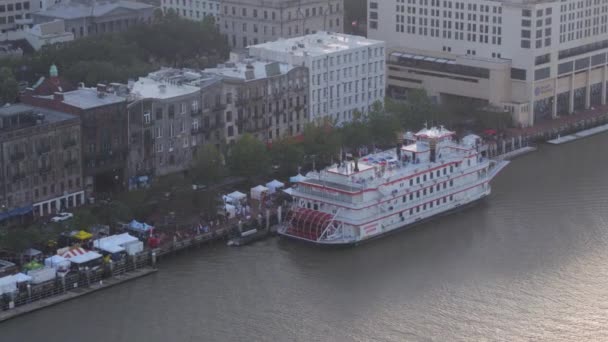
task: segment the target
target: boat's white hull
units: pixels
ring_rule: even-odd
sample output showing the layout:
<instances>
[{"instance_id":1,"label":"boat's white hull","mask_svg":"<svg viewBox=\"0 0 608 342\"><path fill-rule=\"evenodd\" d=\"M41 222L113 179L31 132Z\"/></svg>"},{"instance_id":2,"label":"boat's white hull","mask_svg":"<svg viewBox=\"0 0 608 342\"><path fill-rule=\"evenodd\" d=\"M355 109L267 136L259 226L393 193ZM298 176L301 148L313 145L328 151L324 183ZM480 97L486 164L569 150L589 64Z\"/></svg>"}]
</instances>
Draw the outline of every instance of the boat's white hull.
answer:
<instances>
[{"instance_id":1,"label":"boat's white hull","mask_svg":"<svg viewBox=\"0 0 608 342\"><path fill-rule=\"evenodd\" d=\"M334 246L347 245L355 245L379 238L386 235L412 227L437 217L447 215L468 207L478 202L488 196L491 192L491 188L488 186L486 191L480 192L477 196L469 198L468 200L437 208L436 210L418 214L408 221L404 222L398 222L385 228L377 233L372 235L368 235L364 237L348 239L322 240L315 241L297 236L289 234L286 229L279 229L278 234L285 237L320 245Z\"/></svg>"}]
</instances>

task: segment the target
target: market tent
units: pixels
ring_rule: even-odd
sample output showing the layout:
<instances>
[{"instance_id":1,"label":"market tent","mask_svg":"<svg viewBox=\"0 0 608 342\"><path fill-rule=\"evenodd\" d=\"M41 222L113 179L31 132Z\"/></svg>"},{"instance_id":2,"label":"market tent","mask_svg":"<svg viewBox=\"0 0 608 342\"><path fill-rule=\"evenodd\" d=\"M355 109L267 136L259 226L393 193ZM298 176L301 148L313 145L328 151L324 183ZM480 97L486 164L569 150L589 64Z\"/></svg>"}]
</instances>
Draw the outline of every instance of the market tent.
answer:
<instances>
[{"instance_id":1,"label":"market tent","mask_svg":"<svg viewBox=\"0 0 608 342\"><path fill-rule=\"evenodd\" d=\"M246 199L247 195L238 191L231 192L233 193L228 194L228 198L229 197L237 201L239 201L243 199Z\"/></svg>"},{"instance_id":2,"label":"market tent","mask_svg":"<svg viewBox=\"0 0 608 342\"><path fill-rule=\"evenodd\" d=\"M44 262L47 267L58 269L65 269L69 267L71 263L70 261L63 257L59 255L53 255L53 256L46 258Z\"/></svg>"},{"instance_id":3,"label":"market tent","mask_svg":"<svg viewBox=\"0 0 608 342\"><path fill-rule=\"evenodd\" d=\"M235 217L236 213L236 208L235 206L230 204L226 204L224 208L227 215L227 218L231 218Z\"/></svg>"},{"instance_id":4,"label":"market tent","mask_svg":"<svg viewBox=\"0 0 608 342\"><path fill-rule=\"evenodd\" d=\"M4 294L5 293L11 293L17 291L16 282L13 276L8 276L0 278L0 295Z\"/></svg>"},{"instance_id":5,"label":"market tent","mask_svg":"<svg viewBox=\"0 0 608 342\"><path fill-rule=\"evenodd\" d=\"M274 193L276 190L284 187L284 183L281 182L275 179L275 180L272 181L266 184L266 187L268 187L270 193Z\"/></svg>"},{"instance_id":6,"label":"market tent","mask_svg":"<svg viewBox=\"0 0 608 342\"><path fill-rule=\"evenodd\" d=\"M290 180L289 178L290 183L296 183L301 182L307 179L306 177L300 174L295 175L297 176L290 177Z\"/></svg>"},{"instance_id":7,"label":"market tent","mask_svg":"<svg viewBox=\"0 0 608 342\"><path fill-rule=\"evenodd\" d=\"M129 227L130 228L134 230L142 232L146 232L153 229L153 226L147 225L149 224L139 222L135 220L134 220L130 222Z\"/></svg>"},{"instance_id":8,"label":"market tent","mask_svg":"<svg viewBox=\"0 0 608 342\"><path fill-rule=\"evenodd\" d=\"M22 254L23 256L32 257L37 256L41 254L42 254L42 252L36 249L32 248L27 248Z\"/></svg>"},{"instance_id":9,"label":"market tent","mask_svg":"<svg viewBox=\"0 0 608 342\"><path fill-rule=\"evenodd\" d=\"M45 266L35 261L31 261L23 266L24 269L27 270L35 270L40 269L44 267Z\"/></svg>"},{"instance_id":10,"label":"market tent","mask_svg":"<svg viewBox=\"0 0 608 342\"><path fill-rule=\"evenodd\" d=\"M86 262L100 258L102 258L102 255L98 253L93 251L91 251L87 252L87 253L70 258L71 263L79 264L86 263Z\"/></svg>"},{"instance_id":11,"label":"market tent","mask_svg":"<svg viewBox=\"0 0 608 342\"><path fill-rule=\"evenodd\" d=\"M251 198L254 199L259 200L261 199L263 194L269 190L269 189L261 185L259 185L251 189Z\"/></svg>"},{"instance_id":12,"label":"market tent","mask_svg":"<svg viewBox=\"0 0 608 342\"><path fill-rule=\"evenodd\" d=\"M88 252L84 249L79 247L75 248L73 248L65 250L60 252L58 250L58 254L67 259L71 259L73 257L80 255L86 254Z\"/></svg>"},{"instance_id":13,"label":"market tent","mask_svg":"<svg viewBox=\"0 0 608 342\"><path fill-rule=\"evenodd\" d=\"M85 240L89 239L93 237L93 235L83 230L81 230L72 236L72 237L79 240Z\"/></svg>"},{"instance_id":14,"label":"market tent","mask_svg":"<svg viewBox=\"0 0 608 342\"><path fill-rule=\"evenodd\" d=\"M32 277L28 275L22 273L18 273L12 276L16 283L28 282L32 280Z\"/></svg>"},{"instance_id":15,"label":"market tent","mask_svg":"<svg viewBox=\"0 0 608 342\"><path fill-rule=\"evenodd\" d=\"M293 195L293 189L291 188L286 188L288 189L283 189L282 191L287 194L291 196Z\"/></svg>"},{"instance_id":16,"label":"market tent","mask_svg":"<svg viewBox=\"0 0 608 342\"><path fill-rule=\"evenodd\" d=\"M223 195L222 198L224 203L233 203L234 199L226 195Z\"/></svg>"}]
</instances>

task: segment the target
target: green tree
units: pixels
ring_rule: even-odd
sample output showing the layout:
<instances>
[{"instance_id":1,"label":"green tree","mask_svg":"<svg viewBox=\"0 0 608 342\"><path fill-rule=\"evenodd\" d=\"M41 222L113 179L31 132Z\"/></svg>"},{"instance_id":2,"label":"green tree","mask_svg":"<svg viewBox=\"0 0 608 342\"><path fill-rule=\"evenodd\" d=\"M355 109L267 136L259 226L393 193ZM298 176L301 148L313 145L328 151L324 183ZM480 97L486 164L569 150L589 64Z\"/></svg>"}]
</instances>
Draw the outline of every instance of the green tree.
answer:
<instances>
[{"instance_id":1,"label":"green tree","mask_svg":"<svg viewBox=\"0 0 608 342\"><path fill-rule=\"evenodd\" d=\"M304 151L309 161L315 160L317 169L331 163L334 158L338 157L341 145L341 139L339 131L333 127L329 121L325 120L315 122L307 124L303 132L304 138Z\"/></svg>"},{"instance_id":2,"label":"green tree","mask_svg":"<svg viewBox=\"0 0 608 342\"><path fill-rule=\"evenodd\" d=\"M244 134L231 149L229 159L229 165L232 172L236 175L246 177L250 179L255 176L264 175L269 171L270 161L269 155L265 145L250 134Z\"/></svg>"},{"instance_id":3,"label":"green tree","mask_svg":"<svg viewBox=\"0 0 608 342\"><path fill-rule=\"evenodd\" d=\"M0 104L8 103L12 103L16 100L18 93L18 84L11 69L7 67L2 67L0 70Z\"/></svg>"},{"instance_id":4,"label":"green tree","mask_svg":"<svg viewBox=\"0 0 608 342\"><path fill-rule=\"evenodd\" d=\"M282 175L286 176L295 174L303 161L304 153L302 145L296 141L291 137L287 137L274 142L273 143L270 152L273 165L278 165Z\"/></svg>"},{"instance_id":5,"label":"green tree","mask_svg":"<svg viewBox=\"0 0 608 342\"><path fill-rule=\"evenodd\" d=\"M390 112L385 111L380 102L374 103L372 111L368 114L368 122L370 135L374 144L385 147L396 144L397 140L397 133L401 130L401 126L397 116Z\"/></svg>"},{"instance_id":6,"label":"green tree","mask_svg":"<svg viewBox=\"0 0 608 342\"><path fill-rule=\"evenodd\" d=\"M193 162L192 169L193 179L194 181L208 185L217 182L222 176L224 174L223 169L223 158L221 154L215 146L211 144L205 144L197 151Z\"/></svg>"},{"instance_id":7,"label":"green tree","mask_svg":"<svg viewBox=\"0 0 608 342\"><path fill-rule=\"evenodd\" d=\"M362 146L366 146L372 142L372 140L369 127L364 119L362 115L359 111L355 111L353 117L352 121L343 124L343 125L340 129L340 134L342 146L350 150L355 150Z\"/></svg>"}]
</instances>

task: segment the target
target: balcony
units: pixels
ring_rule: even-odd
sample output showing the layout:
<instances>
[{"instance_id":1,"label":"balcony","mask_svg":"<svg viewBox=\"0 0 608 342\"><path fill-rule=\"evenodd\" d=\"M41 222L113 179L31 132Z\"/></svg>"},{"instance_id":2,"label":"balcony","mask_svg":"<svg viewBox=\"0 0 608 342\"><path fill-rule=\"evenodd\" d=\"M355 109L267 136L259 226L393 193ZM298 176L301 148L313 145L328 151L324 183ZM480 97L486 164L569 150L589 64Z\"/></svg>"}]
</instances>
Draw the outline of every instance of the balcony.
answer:
<instances>
[{"instance_id":1,"label":"balcony","mask_svg":"<svg viewBox=\"0 0 608 342\"><path fill-rule=\"evenodd\" d=\"M40 155L48 153L51 151L51 146L49 145L41 145L36 148L38 154Z\"/></svg>"},{"instance_id":2,"label":"balcony","mask_svg":"<svg viewBox=\"0 0 608 342\"><path fill-rule=\"evenodd\" d=\"M25 157L25 153L23 152L17 152L10 155L10 160L13 162L19 161L24 159Z\"/></svg>"},{"instance_id":3,"label":"balcony","mask_svg":"<svg viewBox=\"0 0 608 342\"><path fill-rule=\"evenodd\" d=\"M63 148L66 149L76 146L77 142L76 139L70 139L63 142Z\"/></svg>"},{"instance_id":4,"label":"balcony","mask_svg":"<svg viewBox=\"0 0 608 342\"><path fill-rule=\"evenodd\" d=\"M221 103L216 103L212 108L213 111L220 111L226 109L226 105Z\"/></svg>"},{"instance_id":5,"label":"balcony","mask_svg":"<svg viewBox=\"0 0 608 342\"><path fill-rule=\"evenodd\" d=\"M78 159L70 159L64 162L64 167L68 169L72 168L78 165Z\"/></svg>"},{"instance_id":6,"label":"balcony","mask_svg":"<svg viewBox=\"0 0 608 342\"><path fill-rule=\"evenodd\" d=\"M26 178L26 177L25 173L17 173L12 176L12 180L13 182L17 182L22 180Z\"/></svg>"},{"instance_id":7,"label":"balcony","mask_svg":"<svg viewBox=\"0 0 608 342\"><path fill-rule=\"evenodd\" d=\"M38 170L39 174L42 175L50 173L52 169L51 165L47 165L40 167Z\"/></svg>"}]
</instances>

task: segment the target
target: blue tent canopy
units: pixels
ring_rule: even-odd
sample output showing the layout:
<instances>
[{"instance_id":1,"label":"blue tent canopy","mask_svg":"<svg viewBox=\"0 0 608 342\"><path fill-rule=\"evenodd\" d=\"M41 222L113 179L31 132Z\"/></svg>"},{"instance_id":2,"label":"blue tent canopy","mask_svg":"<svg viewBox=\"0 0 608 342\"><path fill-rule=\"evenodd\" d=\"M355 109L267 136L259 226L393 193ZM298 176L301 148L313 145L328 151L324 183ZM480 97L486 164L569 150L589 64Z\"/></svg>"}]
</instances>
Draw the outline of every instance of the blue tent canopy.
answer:
<instances>
[{"instance_id":1,"label":"blue tent canopy","mask_svg":"<svg viewBox=\"0 0 608 342\"><path fill-rule=\"evenodd\" d=\"M139 222L135 220L134 220L130 222L129 226L131 229L143 232L146 232L152 229L153 229L153 227L145 223Z\"/></svg>"}]
</instances>

